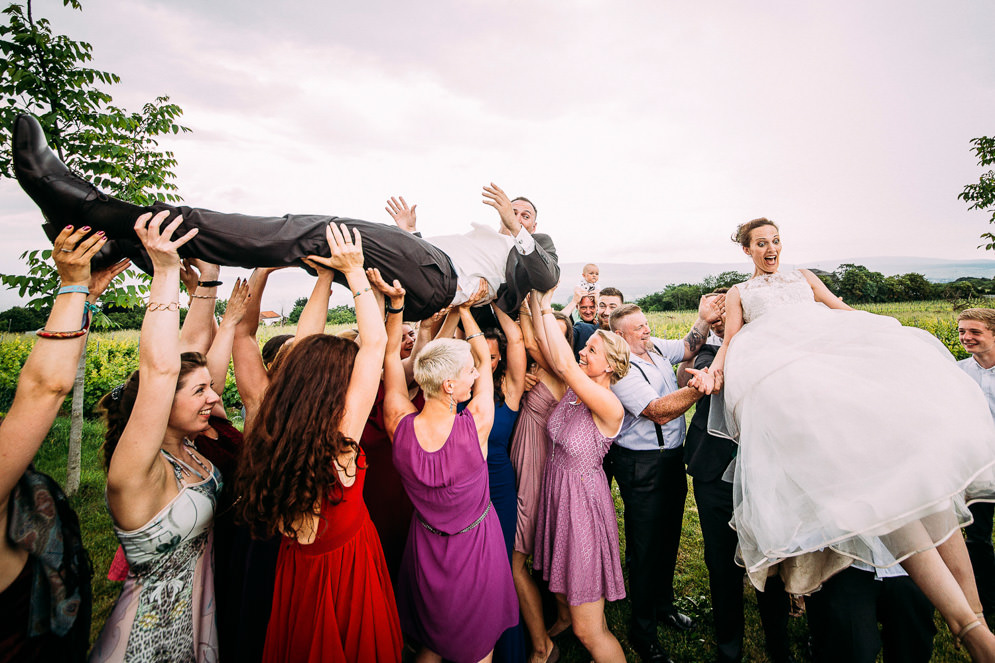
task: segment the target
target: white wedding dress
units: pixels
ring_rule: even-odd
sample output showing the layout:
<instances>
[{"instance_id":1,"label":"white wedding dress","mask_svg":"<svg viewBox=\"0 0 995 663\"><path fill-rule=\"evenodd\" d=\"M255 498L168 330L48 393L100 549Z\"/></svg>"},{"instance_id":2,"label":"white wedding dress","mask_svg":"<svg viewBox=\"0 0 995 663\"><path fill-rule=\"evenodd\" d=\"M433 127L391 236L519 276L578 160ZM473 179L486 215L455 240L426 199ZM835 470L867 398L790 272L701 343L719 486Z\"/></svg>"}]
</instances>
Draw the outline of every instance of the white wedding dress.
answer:
<instances>
[{"instance_id":1,"label":"white wedding dress","mask_svg":"<svg viewBox=\"0 0 995 663\"><path fill-rule=\"evenodd\" d=\"M938 340L922 330L902 326L893 318L856 311L832 310L816 302L804 274L795 271L754 278L739 285L745 325L730 343L724 367L725 387L712 401L710 431L739 441L734 477L734 527L738 533L742 562L759 589L776 564L791 593L805 594L817 590L824 579L858 559L875 566L891 566L914 553L938 545L972 518L964 502L995 497L995 427L983 394Z\"/></svg>"}]
</instances>

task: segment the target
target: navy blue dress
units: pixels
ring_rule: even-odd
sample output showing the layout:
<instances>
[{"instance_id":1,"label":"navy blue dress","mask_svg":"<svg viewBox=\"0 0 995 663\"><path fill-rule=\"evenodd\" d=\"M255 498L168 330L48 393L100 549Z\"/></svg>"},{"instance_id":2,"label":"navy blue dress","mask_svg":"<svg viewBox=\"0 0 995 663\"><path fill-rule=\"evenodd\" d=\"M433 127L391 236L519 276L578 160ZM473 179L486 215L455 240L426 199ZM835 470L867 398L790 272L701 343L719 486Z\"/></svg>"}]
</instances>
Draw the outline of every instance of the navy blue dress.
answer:
<instances>
[{"instance_id":1,"label":"navy blue dress","mask_svg":"<svg viewBox=\"0 0 995 663\"><path fill-rule=\"evenodd\" d=\"M516 478L509 454L510 441L519 412L503 403L495 406L494 422L488 440L488 453L487 460L491 501L500 521L510 564L517 523L517 503ZM493 662L519 663L526 660L524 633L521 622L519 624L505 631L495 645Z\"/></svg>"}]
</instances>

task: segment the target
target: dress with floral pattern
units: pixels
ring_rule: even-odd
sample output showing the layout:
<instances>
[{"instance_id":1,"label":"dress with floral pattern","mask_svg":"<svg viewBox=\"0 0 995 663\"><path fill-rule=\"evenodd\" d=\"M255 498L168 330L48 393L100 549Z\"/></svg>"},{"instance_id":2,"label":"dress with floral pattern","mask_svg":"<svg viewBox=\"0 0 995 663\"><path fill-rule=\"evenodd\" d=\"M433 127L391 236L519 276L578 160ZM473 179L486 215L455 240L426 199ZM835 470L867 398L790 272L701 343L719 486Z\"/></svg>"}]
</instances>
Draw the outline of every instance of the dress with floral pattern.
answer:
<instances>
[{"instance_id":1,"label":"dress with floral pattern","mask_svg":"<svg viewBox=\"0 0 995 663\"><path fill-rule=\"evenodd\" d=\"M201 468L193 468L163 452L173 467L179 490L178 495L145 525L134 531L115 530L131 569L121 594L90 655L90 661L214 662L218 660L213 574L212 531L216 499L222 485L220 473L216 466L198 483L184 484L184 473L203 475Z\"/></svg>"}]
</instances>

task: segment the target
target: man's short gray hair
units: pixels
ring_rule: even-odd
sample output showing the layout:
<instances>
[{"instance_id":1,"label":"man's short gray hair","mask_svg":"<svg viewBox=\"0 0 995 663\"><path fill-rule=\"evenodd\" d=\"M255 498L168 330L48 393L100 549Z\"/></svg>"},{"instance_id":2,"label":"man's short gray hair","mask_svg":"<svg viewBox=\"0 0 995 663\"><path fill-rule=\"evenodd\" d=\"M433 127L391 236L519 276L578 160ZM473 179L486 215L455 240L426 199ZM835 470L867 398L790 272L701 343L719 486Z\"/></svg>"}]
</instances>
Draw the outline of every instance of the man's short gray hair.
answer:
<instances>
[{"instance_id":1,"label":"man's short gray hair","mask_svg":"<svg viewBox=\"0 0 995 663\"><path fill-rule=\"evenodd\" d=\"M621 305L612 312L609 321L609 326L612 331L618 331L620 321L626 317L641 312L641 308L637 305L632 303Z\"/></svg>"}]
</instances>

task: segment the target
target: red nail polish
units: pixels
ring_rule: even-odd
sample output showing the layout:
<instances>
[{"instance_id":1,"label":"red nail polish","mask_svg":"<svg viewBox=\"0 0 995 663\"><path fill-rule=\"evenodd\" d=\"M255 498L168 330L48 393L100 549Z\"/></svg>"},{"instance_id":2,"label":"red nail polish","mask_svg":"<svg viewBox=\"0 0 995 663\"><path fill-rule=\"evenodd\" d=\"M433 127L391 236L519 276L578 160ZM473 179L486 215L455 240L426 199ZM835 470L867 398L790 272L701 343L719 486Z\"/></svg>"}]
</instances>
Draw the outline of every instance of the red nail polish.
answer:
<instances>
[{"instance_id":1,"label":"red nail polish","mask_svg":"<svg viewBox=\"0 0 995 663\"><path fill-rule=\"evenodd\" d=\"M105 235L104 231L99 231L95 234L101 237Z\"/></svg>"},{"instance_id":2,"label":"red nail polish","mask_svg":"<svg viewBox=\"0 0 995 663\"><path fill-rule=\"evenodd\" d=\"M66 230L70 230L74 227L72 225L68 225L64 227Z\"/></svg>"},{"instance_id":3,"label":"red nail polish","mask_svg":"<svg viewBox=\"0 0 995 663\"><path fill-rule=\"evenodd\" d=\"M85 232L90 230L90 228L89 226L85 226L80 229Z\"/></svg>"}]
</instances>

